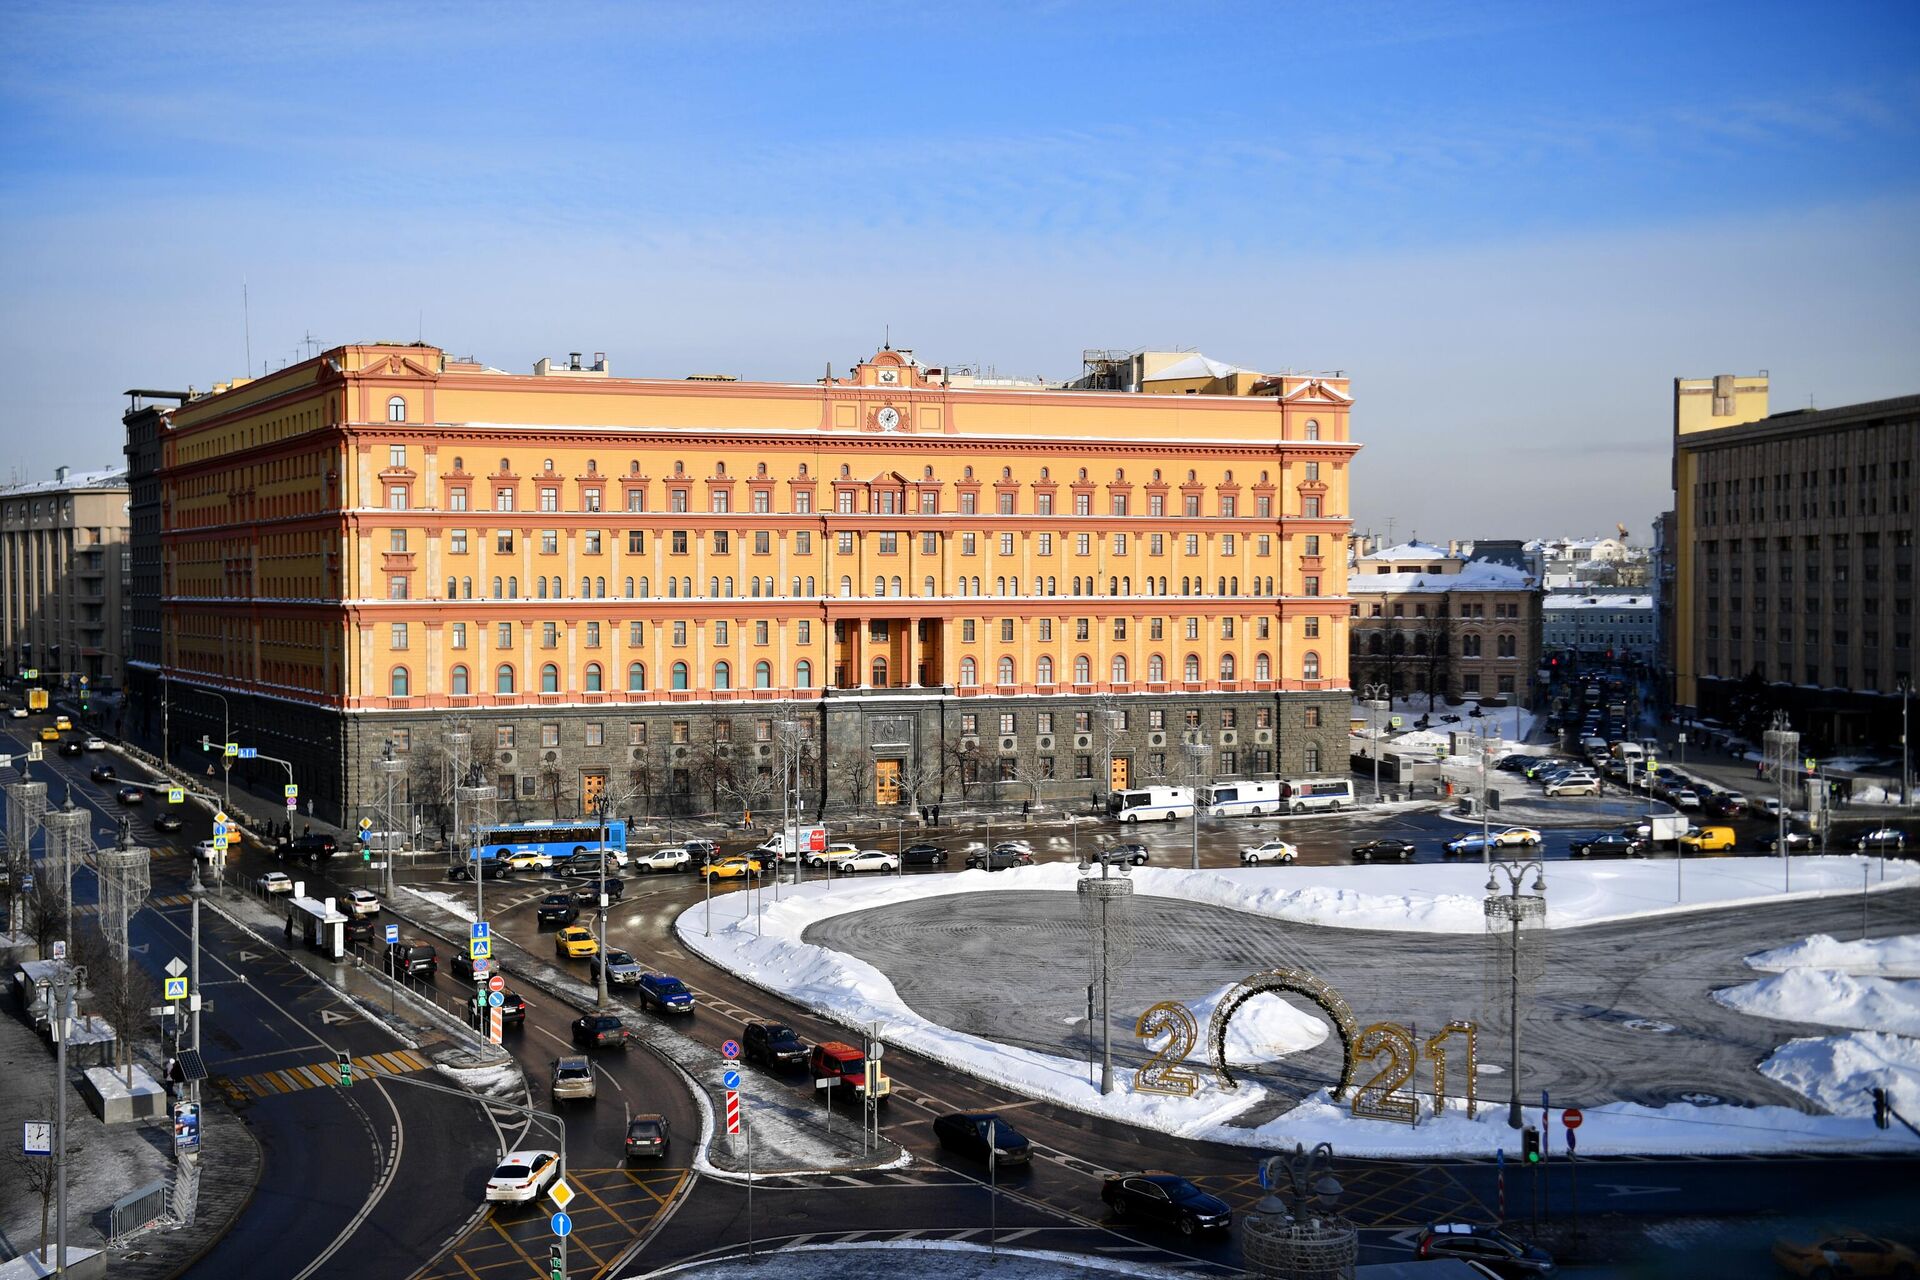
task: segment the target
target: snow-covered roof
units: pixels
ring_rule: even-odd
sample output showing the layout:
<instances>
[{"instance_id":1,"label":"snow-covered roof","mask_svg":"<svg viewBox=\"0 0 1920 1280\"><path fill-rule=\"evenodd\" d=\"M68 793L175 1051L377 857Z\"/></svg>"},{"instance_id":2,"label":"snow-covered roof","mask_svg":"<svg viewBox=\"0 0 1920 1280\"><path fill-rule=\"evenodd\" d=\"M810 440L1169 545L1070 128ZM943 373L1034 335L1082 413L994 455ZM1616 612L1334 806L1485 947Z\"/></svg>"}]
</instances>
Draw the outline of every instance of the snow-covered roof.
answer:
<instances>
[{"instance_id":1,"label":"snow-covered roof","mask_svg":"<svg viewBox=\"0 0 1920 1280\"><path fill-rule=\"evenodd\" d=\"M70 472L65 480L51 479L0 487L0 498L43 493L53 493L89 489L104 489L123 488L127 487L127 472L125 466L100 468L78 472Z\"/></svg>"},{"instance_id":2,"label":"snow-covered roof","mask_svg":"<svg viewBox=\"0 0 1920 1280\"><path fill-rule=\"evenodd\" d=\"M1247 371L1235 366L1196 353L1174 363L1143 379L1145 382L1207 378L1220 378Z\"/></svg>"},{"instance_id":3,"label":"snow-covered roof","mask_svg":"<svg viewBox=\"0 0 1920 1280\"><path fill-rule=\"evenodd\" d=\"M1362 557L1362 561L1391 561L1420 559L1425 560L1459 560L1465 558L1438 546L1412 541Z\"/></svg>"},{"instance_id":4,"label":"snow-covered roof","mask_svg":"<svg viewBox=\"0 0 1920 1280\"><path fill-rule=\"evenodd\" d=\"M1374 594L1443 593L1451 591L1530 590L1536 586L1532 576L1510 566L1481 561L1467 563L1458 574L1434 574L1407 572L1350 575L1347 588L1350 595Z\"/></svg>"},{"instance_id":5,"label":"snow-covered roof","mask_svg":"<svg viewBox=\"0 0 1920 1280\"><path fill-rule=\"evenodd\" d=\"M1598 610L1642 609L1651 611L1653 607L1653 597L1645 592L1630 594L1620 593L1600 594L1576 593L1551 593L1543 599L1543 610L1593 609Z\"/></svg>"}]
</instances>

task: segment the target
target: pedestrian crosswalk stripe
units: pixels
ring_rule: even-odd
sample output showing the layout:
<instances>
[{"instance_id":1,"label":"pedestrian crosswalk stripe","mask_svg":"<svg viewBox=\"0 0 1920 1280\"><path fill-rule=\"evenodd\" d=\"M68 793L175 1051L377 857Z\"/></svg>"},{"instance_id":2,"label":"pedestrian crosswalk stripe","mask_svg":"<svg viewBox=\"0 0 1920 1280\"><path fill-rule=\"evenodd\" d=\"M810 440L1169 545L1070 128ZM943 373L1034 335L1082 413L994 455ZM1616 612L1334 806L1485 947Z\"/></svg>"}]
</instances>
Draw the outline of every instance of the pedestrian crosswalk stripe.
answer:
<instances>
[{"instance_id":1,"label":"pedestrian crosswalk stripe","mask_svg":"<svg viewBox=\"0 0 1920 1280\"><path fill-rule=\"evenodd\" d=\"M261 1098L314 1088L332 1087L338 1085L338 1068L335 1062L323 1062L268 1071L226 1080L227 1086L241 1096ZM414 1050L392 1050L352 1059L354 1070L361 1075L400 1075L431 1069L433 1062Z\"/></svg>"}]
</instances>

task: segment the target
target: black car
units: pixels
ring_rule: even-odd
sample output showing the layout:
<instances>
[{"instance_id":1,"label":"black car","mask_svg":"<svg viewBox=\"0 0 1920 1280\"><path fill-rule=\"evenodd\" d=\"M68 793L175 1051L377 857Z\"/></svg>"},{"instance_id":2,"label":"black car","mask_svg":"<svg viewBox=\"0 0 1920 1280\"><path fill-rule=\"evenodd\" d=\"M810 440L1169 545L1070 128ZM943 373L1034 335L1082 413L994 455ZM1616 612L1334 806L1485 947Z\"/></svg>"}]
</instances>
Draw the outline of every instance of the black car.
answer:
<instances>
[{"instance_id":1,"label":"black car","mask_svg":"<svg viewBox=\"0 0 1920 1280\"><path fill-rule=\"evenodd\" d=\"M113 766L106 764L99 764L92 767L89 772L90 778L96 782L105 782L115 780L117 776L117 772Z\"/></svg>"},{"instance_id":2,"label":"black car","mask_svg":"<svg viewBox=\"0 0 1920 1280\"><path fill-rule=\"evenodd\" d=\"M496 857L472 860L454 864L448 869L448 878L454 880L472 880L477 866L480 877L486 880L508 880L513 874L513 868L504 860Z\"/></svg>"},{"instance_id":3,"label":"black car","mask_svg":"<svg viewBox=\"0 0 1920 1280\"><path fill-rule=\"evenodd\" d=\"M1569 841L1569 852L1574 855L1599 857L1610 856L1632 856L1640 851L1640 842L1633 837L1618 833L1600 833L1578 838Z\"/></svg>"},{"instance_id":4,"label":"black car","mask_svg":"<svg viewBox=\"0 0 1920 1280\"><path fill-rule=\"evenodd\" d=\"M437 972L438 967L436 950L429 944L417 940L397 942L388 945L383 967L390 973L431 980Z\"/></svg>"},{"instance_id":5,"label":"black car","mask_svg":"<svg viewBox=\"0 0 1920 1280\"><path fill-rule=\"evenodd\" d=\"M1022 850L996 848L990 852L984 851L977 851L968 855L965 865L970 869L979 869L998 870L1033 864L1034 859L1030 853Z\"/></svg>"},{"instance_id":6,"label":"black car","mask_svg":"<svg viewBox=\"0 0 1920 1280\"><path fill-rule=\"evenodd\" d=\"M1551 1255L1544 1250L1527 1244L1496 1227L1455 1223L1431 1225L1420 1234L1415 1247L1416 1257L1423 1259L1456 1258L1476 1263L1506 1280L1555 1275L1558 1271Z\"/></svg>"},{"instance_id":7,"label":"black car","mask_svg":"<svg viewBox=\"0 0 1920 1280\"><path fill-rule=\"evenodd\" d=\"M1226 1231L1230 1229L1231 1209L1225 1201L1201 1190L1187 1179L1161 1171L1145 1171L1110 1175L1104 1180L1101 1196L1116 1218L1133 1218L1149 1224L1176 1226L1184 1234L1191 1235L1203 1231Z\"/></svg>"},{"instance_id":8,"label":"black car","mask_svg":"<svg viewBox=\"0 0 1920 1280\"><path fill-rule=\"evenodd\" d=\"M276 855L284 859L293 858L316 862L333 857L337 851L337 842L332 835L321 833L308 833L297 837L279 847Z\"/></svg>"},{"instance_id":9,"label":"black car","mask_svg":"<svg viewBox=\"0 0 1920 1280\"><path fill-rule=\"evenodd\" d=\"M498 993L501 997L501 1003L498 1007L501 1013L503 1026L524 1026L527 1009L527 1004L523 997L510 990L504 990Z\"/></svg>"},{"instance_id":10,"label":"black car","mask_svg":"<svg viewBox=\"0 0 1920 1280\"><path fill-rule=\"evenodd\" d=\"M742 1037L745 1058L751 1061L758 1061L770 1068L797 1068L806 1065L809 1051L807 1045L789 1028L781 1024L753 1022L746 1025Z\"/></svg>"},{"instance_id":11,"label":"black car","mask_svg":"<svg viewBox=\"0 0 1920 1280\"><path fill-rule=\"evenodd\" d=\"M1031 1152L1029 1141L995 1113L952 1113L934 1117L933 1128L935 1136L944 1150L986 1161L989 1154L989 1133L994 1161L1000 1166L1030 1164Z\"/></svg>"},{"instance_id":12,"label":"black car","mask_svg":"<svg viewBox=\"0 0 1920 1280\"><path fill-rule=\"evenodd\" d=\"M611 1015L588 1015L575 1019L571 1024L571 1037L574 1045L590 1048L613 1048L626 1049L631 1035L619 1017Z\"/></svg>"},{"instance_id":13,"label":"black car","mask_svg":"<svg viewBox=\"0 0 1920 1280\"><path fill-rule=\"evenodd\" d=\"M154 817L152 824L157 831L169 833L181 830L184 825L184 820L178 814L168 810L163 810Z\"/></svg>"},{"instance_id":14,"label":"black car","mask_svg":"<svg viewBox=\"0 0 1920 1280\"><path fill-rule=\"evenodd\" d=\"M611 860L601 858L590 854L576 856L566 861L563 867L557 864L554 869L566 877L576 879L597 879L604 874L611 878L617 874L618 866Z\"/></svg>"},{"instance_id":15,"label":"black car","mask_svg":"<svg viewBox=\"0 0 1920 1280\"><path fill-rule=\"evenodd\" d=\"M580 913L570 893L556 893L547 895L541 899L536 909L536 923L543 925L551 924L563 926L575 923Z\"/></svg>"},{"instance_id":16,"label":"black car","mask_svg":"<svg viewBox=\"0 0 1920 1280\"><path fill-rule=\"evenodd\" d=\"M597 907L602 884L610 901L619 901L622 897L624 889L624 881L609 875L604 881L596 879L584 883L573 891L572 901L580 907Z\"/></svg>"},{"instance_id":17,"label":"black car","mask_svg":"<svg viewBox=\"0 0 1920 1280\"><path fill-rule=\"evenodd\" d=\"M78 757L84 753L84 744L82 740L74 738L64 740L59 744L58 753L63 756L70 757Z\"/></svg>"},{"instance_id":18,"label":"black car","mask_svg":"<svg viewBox=\"0 0 1920 1280\"><path fill-rule=\"evenodd\" d=\"M948 857L947 850L937 845L925 842L908 845L902 852L902 860L905 865L944 865Z\"/></svg>"},{"instance_id":19,"label":"black car","mask_svg":"<svg viewBox=\"0 0 1920 1280\"><path fill-rule=\"evenodd\" d=\"M1408 841L1391 838L1383 838L1368 841L1353 847L1351 853L1354 858L1363 861L1379 859L1407 860L1411 858L1416 847Z\"/></svg>"},{"instance_id":20,"label":"black car","mask_svg":"<svg viewBox=\"0 0 1920 1280\"><path fill-rule=\"evenodd\" d=\"M669 1142L669 1125L667 1120L659 1114L650 1113L633 1117L628 1124L624 1149L625 1158L631 1160L642 1156L663 1159L667 1154Z\"/></svg>"},{"instance_id":21,"label":"black car","mask_svg":"<svg viewBox=\"0 0 1920 1280\"><path fill-rule=\"evenodd\" d=\"M450 976L460 981L475 982L474 961L468 952L456 951L450 956L448 968ZM488 962L490 970L492 962Z\"/></svg>"},{"instance_id":22,"label":"black car","mask_svg":"<svg viewBox=\"0 0 1920 1280\"><path fill-rule=\"evenodd\" d=\"M143 803L147 796L147 791L143 788L129 785L119 788L116 794L118 800L121 804L132 805Z\"/></svg>"},{"instance_id":23,"label":"black car","mask_svg":"<svg viewBox=\"0 0 1920 1280\"><path fill-rule=\"evenodd\" d=\"M381 928L373 918L350 913L343 925L343 938L350 945L376 942L382 933Z\"/></svg>"}]
</instances>

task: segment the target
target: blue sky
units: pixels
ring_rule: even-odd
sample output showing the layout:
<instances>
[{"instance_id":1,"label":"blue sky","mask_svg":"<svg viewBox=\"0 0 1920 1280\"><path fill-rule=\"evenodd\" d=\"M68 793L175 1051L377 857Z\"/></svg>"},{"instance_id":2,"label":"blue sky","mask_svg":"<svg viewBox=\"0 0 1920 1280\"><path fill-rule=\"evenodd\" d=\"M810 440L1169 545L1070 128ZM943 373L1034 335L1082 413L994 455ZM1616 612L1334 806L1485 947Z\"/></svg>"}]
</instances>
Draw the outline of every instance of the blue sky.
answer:
<instances>
[{"instance_id":1,"label":"blue sky","mask_svg":"<svg viewBox=\"0 0 1920 1280\"><path fill-rule=\"evenodd\" d=\"M1593 532L1624 520L1639 540L1665 499L1671 377L1770 368L1777 409L1920 392L1920 7L1909 4L1434 4L1327 5L619 6L5 6L10 52L0 72L0 355L15 390L3 421L11 464L32 475L113 455L124 387L206 385L245 366L241 281L250 295L253 368L294 359L307 332L324 343L417 335L510 369L572 349L607 350L620 373L806 378L872 350L884 329L928 359L1063 377L1085 347L1182 346L1257 368L1343 369L1355 379L1359 523L1429 537Z\"/></svg>"}]
</instances>

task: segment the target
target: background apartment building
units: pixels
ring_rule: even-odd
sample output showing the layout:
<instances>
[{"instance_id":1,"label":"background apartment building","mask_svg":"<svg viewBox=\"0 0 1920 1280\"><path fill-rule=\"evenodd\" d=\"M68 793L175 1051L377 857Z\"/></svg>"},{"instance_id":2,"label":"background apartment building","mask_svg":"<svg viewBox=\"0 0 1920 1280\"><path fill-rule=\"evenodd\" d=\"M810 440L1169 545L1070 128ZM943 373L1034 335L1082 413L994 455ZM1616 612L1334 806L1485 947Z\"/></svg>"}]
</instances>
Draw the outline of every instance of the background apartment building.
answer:
<instances>
[{"instance_id":1,"label":"background apartment building","mask_svg":"<svg viewBox=\"0 0 1920 1280\"><path fill-rule=\"evenodd\" d=\"M163 712L159 675L161 662L162 512L160 473L163 435L170 427L170 408L189 399L189 393L129 389L129 408L123 416L128 494L128 589L123 608L123 653L127 696L121 729L143 734L157 733Z\"/></svg>"},{"instance_id":2,"label":"background apartment building","mask_svg":"<svg viewBox=\"0 0 1920 1280\"><path fill-rule=\"evenodd\" d=\"M1768 414L1766 375L1676 380L1674 414L1674 697L1683 711L1733 721L1760 711L1785 710L1798 730L1823 747L1898 740L1900 703L1896 690L1913 679L1915 473L1920 454L1920 395L1830 409Z\"/></svg>"},{"instance_id":3,"label":"background apartment building","mask_svg":"<svg viewBox=\"0 0 1920 1280\"><path fill-rule=\"evenodd\" d=\"M1542 605L1542 645L1547 654L1563 652L1577 656L1581 662L1630 660L1651 667L1658 654L1658 628L1654 598L1650 593L1615 593L1555 592L1545 596Z\"/></svg>"},{"instance_id":4,"label":"background apartment building","mask_svg":"<svg viewBox=\"0 0 1920 1280\"><path fill-rule=\"evenodd\" d=\"M1092 795L1155 777L1185 778L1187 743L1205 743L1212 777L1341 771L1347 706L1345 562L1350 398L1344 378L1264 375L1216 395L1174 381L1171 394L1064 389L961 377L888 349L819 384L613 378L603 356L511 374L413 345L349 347L182 404L163 433L163 671L171 682L175 741L223 733L290 761L318 814L350 815L373 796L370 765L390 742L414 762L407 782L423 805L447 788L438 730L459 716L472 728L474 766L527 814L577 811L605 792L625 814L665 808L778 810L780 746L798 737L808 810Z\"/></svg>"},{"instance_id":5,"label":"background apartment building","mask_svg":"<svg viewBox=\"0 0 1920 1280\"><path fill-rule=\"evenodd\" d=\"M1456 701L1468 698L1505 699L1507 703L1531 707L1541 651L1541 590L1536 576L1504 558L1520 559L1520 544L1479 543L1481 551L1504 559L1473 559L1435 545L1411 542L1357 557L1347 585L1351 598L1350 669L1355 688L1384 684L1395 698L1426 693Z\"/></svg>"},{"instance_id":6,"label":"background apartment building","mask_svg":"<svg viewBox=\"0 0 1920 1280\"><path fill-rule=\"evenodd\" d=\"M63 465L51 480L0 487L0 629L6 640L6 673L10 678L35 669L45 685L73 686L84 675L94 690L115 688L120 678L121 616L127 569L124 560L128 530L128 494L124 470L109 467L76 473Z\"/></svg>"}]
</instances>

